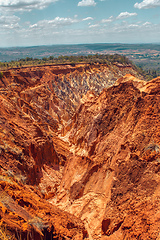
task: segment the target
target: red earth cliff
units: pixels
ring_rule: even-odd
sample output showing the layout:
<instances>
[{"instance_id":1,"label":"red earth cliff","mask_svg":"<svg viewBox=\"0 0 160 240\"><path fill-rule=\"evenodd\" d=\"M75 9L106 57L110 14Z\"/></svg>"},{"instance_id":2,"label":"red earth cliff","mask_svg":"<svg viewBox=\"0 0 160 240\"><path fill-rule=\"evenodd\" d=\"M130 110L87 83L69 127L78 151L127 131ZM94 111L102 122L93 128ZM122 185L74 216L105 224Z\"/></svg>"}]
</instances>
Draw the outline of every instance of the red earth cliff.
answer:
<instances>
[{"instance_id":1,"label":"red earth cliff","mask_svg":"<svg viewBox=\"0 0 160 240\"><path fill-rule=\"evenodd\" d=\"M160 134L160 78L154 79L148 83L139 79L139 76L131 66L111 65L79 65L73 66L34 67L18 69L11 69L3 73L3 77L0 82L0 204L0 238L9 239L117 239L153 239L158 240L160 228Z\"/></svg>"},{"instance_id":2,"label":"red earth cliff","mask_svg":"<svg viewBox=\"0 0 160 240\"><path fill-rule=\"evenodd\" d=\"M88 94L88 99L81 105L72 119L72 123L67 126L67 132L63 130L63 137L70 145L70 150L74 155L67 161L57 197L57 204L62 209L66 209L70 212L83 220L89 233L91 239L159 239L160 221L160 122L160 78L155 79L147 83L139 80L129 74L118 80L115 85L102 92L99 97L95 97L92 93Z\"/></svg>"}]
</instances>

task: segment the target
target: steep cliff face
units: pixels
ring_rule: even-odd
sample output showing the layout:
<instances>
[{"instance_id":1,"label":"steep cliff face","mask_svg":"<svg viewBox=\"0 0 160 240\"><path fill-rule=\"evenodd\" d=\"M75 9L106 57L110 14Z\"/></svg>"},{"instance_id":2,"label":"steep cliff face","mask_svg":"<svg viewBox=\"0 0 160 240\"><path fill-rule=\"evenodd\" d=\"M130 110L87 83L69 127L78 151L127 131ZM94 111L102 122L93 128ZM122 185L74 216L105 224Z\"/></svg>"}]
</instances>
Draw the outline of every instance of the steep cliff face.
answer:
<instances>
[{"instance_id":1,"label":"steep cliff face","mask_svg":"<svg viewBox=\"0 0 160 240\"><path fill-rule=\"evenodd\" d=\"M68 65L53 66L35 67L16 69L12 69L8 71L3 73L4 77L1 80L1 90L7 92L8 97L12 97L9 94L13 95L13 92L18 94L18 98L21 109L33 118L37 119L40 114L40 119L43 118L41 114L45 115L48 113L50 115L46 117L51 121L50 116L59 122L63 124L68 121L75 111L80 102L82 97L86 94L88 90L94 91L97 96L104 88L112 85L118 78L123 76L128 73L138 76L137 72L130 66L108 65L100 65L78 64L74 66ZM35 110L39 114L34 114Z\"/></svg>"},{"instance_id":2,"label":"steep cliff face","mask_svg":"<svg viewBox=\"0 0 160 240\"><path fill-rule=\"evenodd\" d=\"M27 177L29 182L33 184L39 181L41 177L41 167L46 163L56 169L65 162L66 157L70 153L61 149L58 153L59 146L55 152L54 141L56 146L57 140L64 150L68 148L66 144L61 144L56 135L64 125L65 126L73 115L82 98L89 89L93 91L97 96L103 88L113 84L117 76L121 76L127 72L136 73L130 66L122 69L117 66L95 65L91 66L87 64L85 65L79 64L73 67L69 65L36 67L9 70L3 73L3 77L0 82L0 104L1 132L1 138L0 142L2 158L1 165L5 168L20 173L21 170Z\"/></svg>"},{"instance_id":3,"label":"steep cliff face","mask_svg":"<svg viewBox=\"0 0 160 240\"><path fill-rule=\"evenodd\" d=\"M82 103L72 120L72 124L67 127L68 131L65 139L70 143L70 150L74 154L67 162L57 197L58 197L57 203L60 208L65 209L83 220L90 235L90 239L158 239L160 224L160 206L159 202L160 196L160 160L160 125L159 121L160 113L160 78L155 79L148 83L139 80L130 75L127 75L123 78L119 79L114 86L105 90L97 98L90 93L83 104Z\"/></svg>"},{"instance_id":4,"label":"steep cliff face","mask_svg":"<svg viewBox=\"0 0 160 240\"><path fill-rule=\"evenodd\" d=\"M160 102L160 77L147 83L140 79L136 72L131 66L113 65L86 65L78 64L74 66L67 65L36 67L17 69L11 69L5 72L0 84L0 194L1 235L13 233L17 240L21 235L22 239L77 239L158 239L160 212L159 198L160 142L159 128Z\"/></svg>"},{"instance_id":5,"label":"steep cliff face","mask_svg":"<svg viewBox=\"0 0 160 240\"><path fill-rule=\"evenodd\" d=\"M40 191L30 186L24 185L16 175L16 180L14 175L10 173L9 175L4 172L0 172L0 212L1 220L0 235L0 239L27 239L31 240L36 239L36 240L47 239L85 239L88 235L84 225L82 221L74 216L70 214L60 210L56 207L46 201L43 197Z\"/></svg>"}]
</instances>

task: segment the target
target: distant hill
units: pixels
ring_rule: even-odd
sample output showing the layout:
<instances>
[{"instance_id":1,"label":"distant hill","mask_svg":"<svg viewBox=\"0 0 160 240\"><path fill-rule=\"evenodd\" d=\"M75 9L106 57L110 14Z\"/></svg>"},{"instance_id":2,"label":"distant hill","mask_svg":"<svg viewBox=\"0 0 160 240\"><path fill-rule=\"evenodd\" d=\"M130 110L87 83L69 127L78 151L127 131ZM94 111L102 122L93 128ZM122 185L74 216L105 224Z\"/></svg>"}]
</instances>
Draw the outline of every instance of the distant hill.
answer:
<instances>
[{"instance_id":1,"label":"distant hill","mask_svg":"<svg viewBox=\"0 0 160 240\"><path fill-rule=\"evenodd\" d=\"M108 43L99 43L95 44L88 44L66 45L60 45L42 46L22 47L4 48L0 48L0 62L5 62L16 61L20 59L32 58L35 59L43 59L51 57L49 56L56 58L62 56L84 56L98 54L108 54L113 55L115 54L124 55L136 65L146 72L144 75L152 76L147 79L151 79L155 77L160 76L160 44L128 44L112 43L114 44Z\"/></svg>"},{"instance_id":2,"label":"distant hill","mask_svg":"<svg viewBox=\"0 0 160 240\"><path fill-rule=\"evenodd\" d=\"M80 55L97 54L95 53L104 54L113 54L115 53L124 55L129 56L127 57L135 62L139 62L140 59L143 62L147 60L159 60L160 52L160 44L117 44L119 43L110 44L104 43L106 44L89 44L67 45L60 45L44 46L22 47L4 48L0 48L0 61L8 61L17 60L21 58L31 57L34 58L40 58L52 56L57 57L61 55Z\"/></svg>"}]
</instances>

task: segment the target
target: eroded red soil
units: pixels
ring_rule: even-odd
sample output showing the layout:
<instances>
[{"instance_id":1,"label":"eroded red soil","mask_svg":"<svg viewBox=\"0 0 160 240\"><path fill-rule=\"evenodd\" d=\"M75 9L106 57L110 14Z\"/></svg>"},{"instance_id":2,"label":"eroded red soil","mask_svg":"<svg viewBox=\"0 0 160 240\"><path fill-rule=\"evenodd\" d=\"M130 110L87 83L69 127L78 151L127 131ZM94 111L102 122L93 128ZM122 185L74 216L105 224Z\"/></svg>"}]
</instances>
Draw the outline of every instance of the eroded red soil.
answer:
<instances>
[{"instance_id":1,"label":"eroded red soil","mask_svg":"<svg viewBox=\"0 0 160 240\"><path fill-rule=\"evenodd\" d=\"M160 225L160 101L160 78L154 79L148 83L138 79L138 74L130 66L78 65L74 66L35 67L9 70L5 72L0 84L0 212L0 238L15 239L77 239L126 239L159 239Z\"/></svg>"}]
</instances>

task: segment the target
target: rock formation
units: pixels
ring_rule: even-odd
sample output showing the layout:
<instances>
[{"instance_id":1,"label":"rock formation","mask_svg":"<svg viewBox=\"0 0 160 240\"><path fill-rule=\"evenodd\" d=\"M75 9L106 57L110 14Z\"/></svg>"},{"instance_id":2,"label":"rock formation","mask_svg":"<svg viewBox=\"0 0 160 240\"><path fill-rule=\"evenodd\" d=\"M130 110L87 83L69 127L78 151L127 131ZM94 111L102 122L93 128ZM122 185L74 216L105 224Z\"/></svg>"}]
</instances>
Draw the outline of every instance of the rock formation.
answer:
<instances>
[{"instance_id":1,"label":"rock formation","mask_svg":"<svg viewBox=\"0 0 160 240\"><path fill-rule=\"evenodd\" d=\"M67 65L35 67L16 69L10 69L4 72L0 84L0 206L0 238L13 239L96 239L122 240L133 239L159 239L160 225L160 140L160 77L146 83L131 66L124 66L116 64L108 66L101 65L78 64L74 66Z\"/></svg>"}]
</instances>

